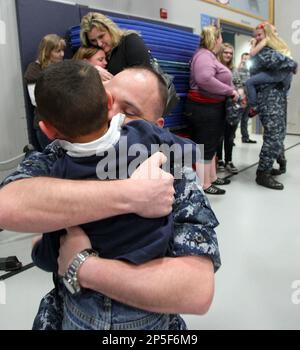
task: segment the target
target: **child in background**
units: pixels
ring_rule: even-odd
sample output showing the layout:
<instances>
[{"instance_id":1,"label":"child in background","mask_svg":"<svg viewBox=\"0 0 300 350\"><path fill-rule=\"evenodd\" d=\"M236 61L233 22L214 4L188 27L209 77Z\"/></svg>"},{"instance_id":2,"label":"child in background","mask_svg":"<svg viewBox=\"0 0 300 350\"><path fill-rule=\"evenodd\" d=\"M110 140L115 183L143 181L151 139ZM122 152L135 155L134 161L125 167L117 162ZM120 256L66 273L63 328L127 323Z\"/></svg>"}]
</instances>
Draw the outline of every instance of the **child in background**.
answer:
<instances>
[{"instance_id":1,"label":"child in background","mask_svg":"<svg viewBox=\"0 0 300 350\"><path fill-rule=\"evenodd\" d=\"M246 85L248 97L248 103L250 107L249 116L252 117L257 114L256 106L257 102L257 93L256 88L258 85L265 84L282 83L286 91L288 91L290 87L292 79L292 73L287 72L283 71L274 71L270 72L266 71L255 75L246 81ZM251 47L250 53L251 57L257 55L263 48L267 46L277 51L283 55L291 58L291 52L288 46L279 36L275 27L267 22L259 25L257 29L262 30L262 40L258 42L254 37L251 41Z\"/></svg>"}]
</instances>

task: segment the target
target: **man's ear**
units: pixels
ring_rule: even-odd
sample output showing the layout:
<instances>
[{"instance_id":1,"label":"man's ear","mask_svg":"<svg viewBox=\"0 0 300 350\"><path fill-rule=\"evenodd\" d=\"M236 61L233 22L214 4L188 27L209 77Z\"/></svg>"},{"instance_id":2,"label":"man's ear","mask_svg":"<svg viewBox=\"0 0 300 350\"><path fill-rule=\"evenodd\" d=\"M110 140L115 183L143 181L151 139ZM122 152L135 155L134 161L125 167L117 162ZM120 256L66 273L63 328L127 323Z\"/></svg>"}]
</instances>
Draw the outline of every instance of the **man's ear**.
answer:
<instances>
[{"instance_id":1,"label":"man's ear","mask_svg":"<svg viewBox=\"0 0 300 350\"><path fill-rule=\"evenodd\" d=\"M55 127L50 124L46 121L39 121L39 126L42 131L48 138L48 139L53 140L60 137L58 136L60 135Z\"/></svg>"},{"instance_id":2,"label":"man's ear","mask_svg":"<svg viewBox=\"0 0 300 350\"><path fill-rule=\"evenodd\" d=\"M163 128L164 126L164 117L163 119L162 117L158 119L155 123L158 127Z\"/></svg>"},{"instance_id":3,"label":"man's ear","mask_svg":"<svg viewBox=\"0 0 300 350\"><path fill-rule=\"evenodd\" d=\"M108 91L106 91L108 100L108 110L111 110L113 105L113 98L110 92Z\"/></svg>"}]
</instances>

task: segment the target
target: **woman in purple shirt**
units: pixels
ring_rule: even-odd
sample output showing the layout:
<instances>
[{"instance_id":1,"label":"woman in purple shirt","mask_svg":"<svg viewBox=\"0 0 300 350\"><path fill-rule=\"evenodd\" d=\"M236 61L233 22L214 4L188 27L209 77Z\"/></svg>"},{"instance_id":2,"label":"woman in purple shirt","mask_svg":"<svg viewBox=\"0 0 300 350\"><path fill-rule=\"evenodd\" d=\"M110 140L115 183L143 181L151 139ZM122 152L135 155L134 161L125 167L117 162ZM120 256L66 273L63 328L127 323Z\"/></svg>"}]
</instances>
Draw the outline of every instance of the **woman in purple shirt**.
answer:
<instances>
[{"instance_id":1,"label":"woman in purple shirt","mask_svg":"<svg viewBox=\"0 0 300 350\"><path fill-rule=\"evenodd\" d=\"M238 98L238 94L232 83L232 74L230 70L219 62L216 56L221 49L222 41L221 30L213 26L209 26L202 29L200 48L194 54L191 64L190 85L185 111L191 131L192 140L198 144L204 145L204 172L203 187L205 192L209 194L218 195L225 194L225 190L220 189L215 185L225 185L231 182L227 179L221 179L217 177L216 172L215 156L220 139L223 133L225 120L225 100L227 96L232 96L236 101Z\"/></svg>"}]
</instances>

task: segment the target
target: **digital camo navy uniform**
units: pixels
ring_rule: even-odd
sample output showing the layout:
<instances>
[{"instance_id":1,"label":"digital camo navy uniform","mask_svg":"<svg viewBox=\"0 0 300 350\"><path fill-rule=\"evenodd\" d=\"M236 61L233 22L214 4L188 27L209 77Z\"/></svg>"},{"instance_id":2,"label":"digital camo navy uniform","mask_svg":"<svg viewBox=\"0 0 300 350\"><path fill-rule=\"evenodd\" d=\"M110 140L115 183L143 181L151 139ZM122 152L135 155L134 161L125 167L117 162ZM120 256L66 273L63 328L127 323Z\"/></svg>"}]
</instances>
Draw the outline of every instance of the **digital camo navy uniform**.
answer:
<instances>
[{"instance_id":1,"label":"digital camo navy uniform","mask_svg":"<svg viewBox=\"0 0 300 350\"><path fill-rule=\"evenodd\" d=\"M192 169L184 168L184 181L175 181L175 202L173 207L174 227L174 243L173 256L199 255L208 256L213 260L215 272L217 271L221 264L217 238L214 228L219 224L213 212L207 199L197 183L197 178L195 173Z\"/></svg>"},{"instance_id":2,"label":"digital camo navy uniform","mask_svg":"<svg viewBox=\"0 0 300 350\"><path fill-rule=\"evenodd\" d=\"M215 272L221 266L220 257L217 239L214 228L219 224L211 208L207 199L197 183L196 175L192 169L184 168L184 172L183 181L175 180L175 201L173 209L175 229L174 246L173 252L174 256L199 255L210 256L214 264ZM50 170L55 162L64 152L56 142L47 146L43 153L37 152L33 152L20 164L15 172L10 175L3 181L2 186L11 182L20 179L42 176L49 176Z\"/></svg>"},{"instance_id":3,"label":"digital camo navy uniform","mask_svg":"<svg viewBox=\"0 0 300 350\"><path fill-rule=\"evenodd\" d=\"M286 91L282 83L275 83L273 84L266 84L258 86L258 110L260 119L264 128L263 145L261 150L258 171L265 172L271 172L274 162L283 152L284 148L284 144L283 144L286 132L286 126L287 100ZM279 71L294 72L297 67L297 63L291 59L268 47L266 47L253 58L253 65L251 69L251 74L257 74L263 71L267 71L270 73L273 71Z\"/></svg>"},{"instance_id":4,"label":"digital camo navy uniform","mask_svg":"<svg viewBox=\"0 0 300 350\"><path fill-rule=\"evenodd\" d=\"M196 176L192 169L185 169L184 174L183 181L175 181L175 188L176 192L173 212L174 216L174 239L173 256L205 256L211 258L216 272L221 265L220 256L216 234L214 229L219 224L209 204L207 199L200 188L196 183ZM43 153L33 152L18 166L17 170L3 181L2 185L20 179L41 176L49 176L50 170L55 162L62 154L63 150L54 142L47 146ZM60 322L53 322L53 318L61 316L59 300L54 290L44 298L42 300L38 314L35 320L34 329L59 329ZM169 330L187 329L182 318L178 315L170 315L170 321Z\"/></svg>"}]
</instances>

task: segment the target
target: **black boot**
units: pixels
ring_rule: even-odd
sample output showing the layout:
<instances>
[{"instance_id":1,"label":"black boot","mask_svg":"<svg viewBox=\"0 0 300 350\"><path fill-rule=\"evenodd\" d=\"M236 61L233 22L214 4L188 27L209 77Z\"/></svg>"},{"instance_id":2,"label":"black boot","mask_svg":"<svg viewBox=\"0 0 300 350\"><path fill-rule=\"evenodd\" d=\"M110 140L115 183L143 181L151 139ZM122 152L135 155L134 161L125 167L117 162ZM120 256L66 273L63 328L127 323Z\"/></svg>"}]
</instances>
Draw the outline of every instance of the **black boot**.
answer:
<instances>
[{"instance_id":1,"label":"black boot","mask_svg":"<svg viewBox=\"0 0 300 350\"><path fill-rule=\"evenodd\" d=\"M281 160L277 160L278 163L280 167L280 170L282 174L286 173L287 160L284 158L279 159Z\"/></svg>"},{"instance_id":2,"label":"black boot","mask_svg":"<svg viewBox=\"0 0 300 350\"><path fill-rule=\"evenodd\" d=\"M267 188L278 190L283 190L284 188L283 184L280 183L273 178L270 172L259 171L259 170L257 171L256 182L257 184Z\"/></svg>"},{"instance_id":3,"label":"black boot","mask_svg":"<svg viewBox=\"0 0 300 350\"><path fill-rule=\"evenodd\" d=\"M282 174L286 173L286 169L287 161L286 159L281 159L276 161L278 162L278 163L280 167L278 168L280 169L276 169L274 167L271 172L271 175L276 176L278 176Z\"/></svg>"}]
</instances>

